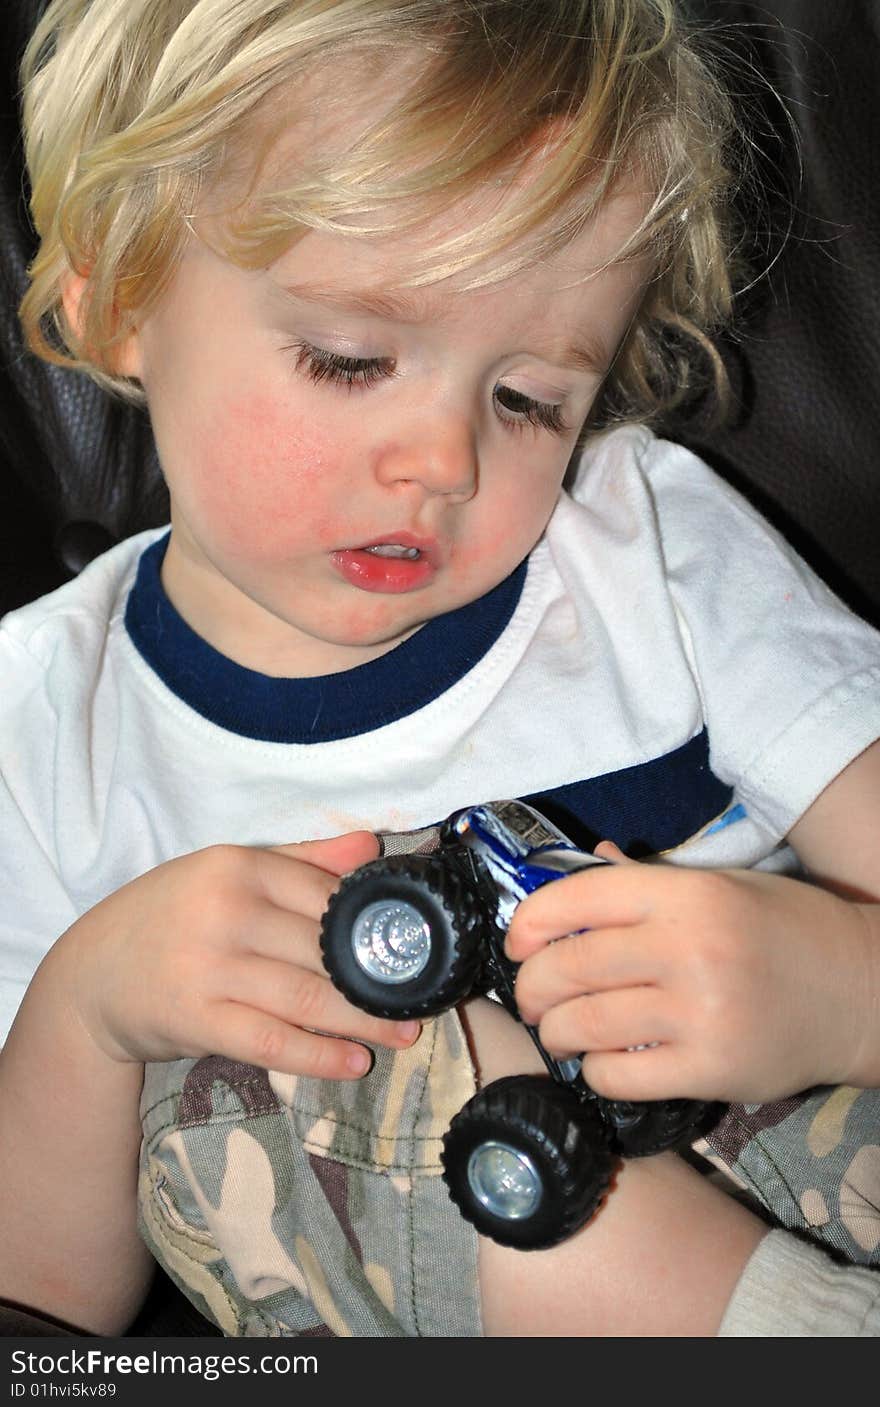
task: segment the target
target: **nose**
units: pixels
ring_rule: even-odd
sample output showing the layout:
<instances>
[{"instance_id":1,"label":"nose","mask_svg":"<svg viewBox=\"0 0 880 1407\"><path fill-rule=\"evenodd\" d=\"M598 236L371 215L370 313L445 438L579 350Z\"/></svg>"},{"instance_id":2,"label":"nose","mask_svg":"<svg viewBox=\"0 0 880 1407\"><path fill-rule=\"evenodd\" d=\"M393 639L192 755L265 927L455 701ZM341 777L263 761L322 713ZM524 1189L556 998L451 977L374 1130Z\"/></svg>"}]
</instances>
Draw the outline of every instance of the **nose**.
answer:
<instances>
[{"instance_id":1,"label":"nose","mask_svg":"<svg viewBox=\"0 0 880 1407\"><path fill-rule=\"evenodd\" d=\"M383 442L375 457L376 479L386 487L410 484L420 486L427 494L450 496L465 502L476 493L478 478L478 461L476 439L473 427L465 416L426 414L417 419L395 438Z\"/></svg>"}]
</instances>

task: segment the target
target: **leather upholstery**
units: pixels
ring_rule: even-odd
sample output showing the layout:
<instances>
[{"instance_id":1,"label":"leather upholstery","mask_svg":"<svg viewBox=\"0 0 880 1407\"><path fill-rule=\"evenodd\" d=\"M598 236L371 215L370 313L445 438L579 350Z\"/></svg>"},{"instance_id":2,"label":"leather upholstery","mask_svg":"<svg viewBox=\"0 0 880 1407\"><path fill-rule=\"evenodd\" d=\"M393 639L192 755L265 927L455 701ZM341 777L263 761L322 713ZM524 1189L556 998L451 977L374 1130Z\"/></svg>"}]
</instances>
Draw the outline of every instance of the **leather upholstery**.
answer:
<instances>
[{"instance_id":1,"label":"leather upholstery","mask_svg":"<svg viewBox=\"0 0 880 1407\"><path fill-rule=\"evenodd\" d=\"M876 158L880 133L880 8L877 0L762 0L756 4L727 0L688 0L695 17L726 28L784 100L796 128L802 178L791 132L778 103L764 94L758 139L767 151L762 174L778 193L771 206L777 232L792 231L779 254L779 237L769 253L780 255L769 277L746 302L740 344L727 340L726 358L741 398L739 412L723 431L707 432L688 424L671 427L755 502L831 585L860 613L880 624L880 344L880 180ZM758 91L747 83L747 120L754 120ZM754 251L756 268L767 261L767 252Z\"/></svg>"},{"instance_id":2,"label":"leather upholstery","mask_svg":"<svg viewBox=\"0 0 880 1407\"><path fill-rule=\"evenodd\" d=\"M5 0L0 37L0 388L0 613L59 584L114 540L167 520L167 500L146 415L139 409L108 396L84 375L45 365L23 350L16 309L26 285L26 268L34 248L24 193L17 91L17 70L21 53L46 0Z\"/></svg>"}]
</instances>

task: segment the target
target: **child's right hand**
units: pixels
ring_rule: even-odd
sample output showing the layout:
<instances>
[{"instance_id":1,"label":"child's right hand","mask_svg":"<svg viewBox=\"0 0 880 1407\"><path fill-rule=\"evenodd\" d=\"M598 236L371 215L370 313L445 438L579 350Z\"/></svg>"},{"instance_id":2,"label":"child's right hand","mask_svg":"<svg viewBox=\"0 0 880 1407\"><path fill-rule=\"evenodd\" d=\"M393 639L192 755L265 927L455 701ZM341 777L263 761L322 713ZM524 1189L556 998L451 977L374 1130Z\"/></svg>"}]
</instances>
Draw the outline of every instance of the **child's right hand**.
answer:
<instances>
[{"instance_id":1,"label":"child's right hand","mask_svg":"<svg viewBox=\"0 0 880 1407\"><path fill-rule=\"evenodd\" d=\"M356 1079L370 1067L370 1054L358 1041L405 1048L418 1036L419 1023L382 1021L357 1010L333 987L324 970L318 940L320 919L340 875L377 856L376 838L361 831L329 840L266 849L217 846L169 861L128 884L88 911L63 937L71 980L68 999L93 1042L115 1062L158 1061L215 1054L266 1068L330 1079Z\"/></svg>"}]
</instances>

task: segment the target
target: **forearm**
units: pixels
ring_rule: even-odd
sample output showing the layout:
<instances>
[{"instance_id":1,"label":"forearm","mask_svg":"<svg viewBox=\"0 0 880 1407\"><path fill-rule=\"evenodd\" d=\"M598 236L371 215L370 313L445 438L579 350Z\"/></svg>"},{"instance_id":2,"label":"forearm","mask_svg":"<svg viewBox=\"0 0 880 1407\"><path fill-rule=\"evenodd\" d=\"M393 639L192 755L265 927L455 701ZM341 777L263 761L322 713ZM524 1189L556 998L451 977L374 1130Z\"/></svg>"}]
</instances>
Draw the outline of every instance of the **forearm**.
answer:
<instances>
[{"instance_id":1,"label":"forearm","mask_svg":"<svg viewBox=\"0 0 880 1407\"><path fill-rule=\"evenodd\" d=\"M854 1057L840 1082L863 1088L880 1087L880 828L877 817L877 801L880 796L880 740L859 756L827 787L787 836L814 883L847 901L858 921L853 945L852 975L839 1017L857 1039ZM837 980L833 956L829 982Z\"/></svg>"},{"instance_id":2,"label":"forearm","mask_svg":"<svg viewBox=\"0 0 880 1407\"><path fill-rule=\"evenodd\" d=\"M854 994L852 1016L854 1033L857 1038L852 1068L847 1074L845 1083L861 1088L880 1088L880 904L874 903L864 904L853 904L863 923L863 961L861 965L864 977Z\"/></svg>"},{"instance_id":3,"label":"forearm","mask_svg":"<svg viewBox=\"0 0 880 1407\"><path fill-rule=\"evenodd\" d=\"M56 945L34 978L0 1058L0 1240L0 1297L31 1307L88 1331L109 1334L121 1332L134 1316L149 1284L153 1264L136 1230L136 1186L140 1133L138 1106L143 1067L112 1060L95 1046L68 1001L76 946L69 936Z\"/></svg>"}]
</instances>

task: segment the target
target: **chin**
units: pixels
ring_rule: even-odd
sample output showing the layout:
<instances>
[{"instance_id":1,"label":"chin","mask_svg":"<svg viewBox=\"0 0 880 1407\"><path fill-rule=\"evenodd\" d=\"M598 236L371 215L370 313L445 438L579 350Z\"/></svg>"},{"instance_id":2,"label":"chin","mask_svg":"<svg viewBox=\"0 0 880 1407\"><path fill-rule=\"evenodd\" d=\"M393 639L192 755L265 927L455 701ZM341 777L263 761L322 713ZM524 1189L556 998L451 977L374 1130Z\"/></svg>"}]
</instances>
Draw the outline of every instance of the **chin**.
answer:
<instances>
[{"instance_id":1,"label":"chin","mask_svg":"<svg viewBox=\"0 0 880 1407\"><path fill-rule=\"evenodd\" d=\"M341 634L337 640L326 636L327 644L341 648L347 648L353 651L372 651L377 654L389 651L408 638L423 626L427 621L428 617L403 626L398 625Z\"/></svg>"}]
</instances>

